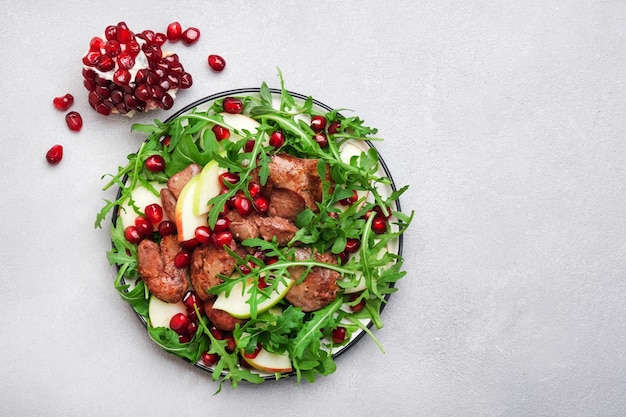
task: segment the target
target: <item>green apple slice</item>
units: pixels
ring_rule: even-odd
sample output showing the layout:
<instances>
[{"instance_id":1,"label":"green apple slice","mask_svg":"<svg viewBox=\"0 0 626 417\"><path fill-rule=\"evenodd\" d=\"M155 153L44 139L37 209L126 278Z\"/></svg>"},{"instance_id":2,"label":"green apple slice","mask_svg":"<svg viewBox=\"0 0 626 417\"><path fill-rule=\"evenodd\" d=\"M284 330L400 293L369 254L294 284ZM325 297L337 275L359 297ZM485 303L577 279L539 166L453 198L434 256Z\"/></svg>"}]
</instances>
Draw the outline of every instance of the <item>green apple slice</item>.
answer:
<instances>
[{"instance_id":1,"label":"green apple slice","mask_svg":"<svg viewBox=\"0 0 626 417\"><path fill-rule=\"evenodd\" d=\"M232 114L223 112L219 114L223 119L225 124L230 128L235 130L241 133L246 130L252 134L256 133L260 123L253 119L245 115L241 114ZM236 136L231 135L230 140L236 141L244 137L236 132L230 132Z\"/></svg>"},{"instance_id":2,"label":"green apple slice","mask_svg":"<svg viewBox=\"0 0 626 417\"><path fill-rule=\"evenodd\" d=\"M200 175L196 175L189 180L182 190L177 201L175 209L175 221L178 233L178 240L182 242L191 239L195 237L195 231L198 226L207 225L207 214L194 214L194 203L196 188L199 182Z\"/></svg>"},{"instance_id":3,"label":"green apple slice","mask_svg":"<svg viewBox=\"0 0 626 417\"><path fill-rule=\"evenodd\" d=\"M254 368L262 372L269 373L287 373L293 370L290 358L287 352L280 354L270 352L263 348L262 348L254 358L246 357L242 348L241 355L246 362Z\"/></svg>"},{"instance_id":4,"label":"green apple slice","mask_svg":"<svg viewBox=\"0 0 626 417\"><path fill-rule=\"evenodd\" d=\"M148 307L148 313L151 326L155 328L158 327L169 327L170 321L173 316L179 313L187 314L186 308L182 301L175 303L168 303L163 301L151 294Z\"/></svg>"},{"instance_id":5,"label":"green apple slice","mask_svg":"<svg viewBox=\"0 0 626 417\"><path fill-rule=\"evenodd\" d=\"M144 211L147 206L154 203L161 205L161 201L160 196L155 194L143 185L139 185L131 191L131 196L135 204L140 210ZM124 228L134 224L138 215L129 204L128 200L125 200L120 206L118 214L120 220ZM155 188L157 192L166 187L166 183L150 182L150 185ZM164 214L164 220L168 220L165 213Z\"/></svg>"},{"instance_id":6,"label":"green apple slice","mask_svg":"<svg viewBox=\"0 0 626 417\"><path fill-rule=\"evenodd\" d=\"M213 306L213 308L225 311L237 318L243 319L247 319L251 317L250 304L247 302L250 297L250 290L253 285L257 285L255 279L247 279L245 289L241 281L234 284L229 294L222 293L217 296ZM272 293L265 299L257 303L257 314L267 311L283 299L293 284L293 280L285 278L284 282L280 282Z\"/></svg>"},{"instance_id":7,"label":"green apple slice","mask_svg":"<svg viewBox=\"0 0 626 417\"><path fill-rule=\"evenodd\" d=\"M199 175L198 183L197 183L194 195L193 208L194 215L199 216L208 213L210 208L208 205L208 201L220 194L221 190L218 177L222 173L227 171L226 169L219 166L218 162L213 160L207 163Z\"/></svg>"}]
</instances>

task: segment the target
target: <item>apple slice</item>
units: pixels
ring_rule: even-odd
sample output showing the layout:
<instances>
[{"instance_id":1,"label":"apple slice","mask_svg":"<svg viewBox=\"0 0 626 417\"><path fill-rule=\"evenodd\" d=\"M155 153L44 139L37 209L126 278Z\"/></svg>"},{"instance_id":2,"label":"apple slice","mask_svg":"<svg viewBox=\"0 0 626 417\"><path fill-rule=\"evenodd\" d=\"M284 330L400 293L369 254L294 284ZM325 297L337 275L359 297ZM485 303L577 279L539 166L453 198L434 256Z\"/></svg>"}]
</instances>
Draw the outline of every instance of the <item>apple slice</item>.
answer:
<instances>
[{"instance_id":1,"label":"apple slice","mask_svg":"<svg viewBox=\"0 0 626 417\"><path fill-rule=\"evenodd\" d=\"M152 295L151 295L148 308L148 313L151 327L169 327L170 320L175 315L179 313L187 314L186 308L182 301L175 303L168 303L163 301Z\"/></svg>"},{"instance_id":2,"label":"apple slice","mask_svg":"<svg viewBox=\"0 0 626 417\"><path fill-rule=\"evenodd\" d=\"M131 196L136 206L143 212L147 206L154 203L161 205L161 201L160 196L156 195L151 191L141 184L131 191ZM129 204L128 199L120 205L118 213L119 218L124 228L134 224L137 214ZM166 183L150 182L150 185L155 188L157 192L166 187ZM168 220L166 215L164 212L164 220Z\"/></svg>"},{"instance_id":3,"label":"apple slice","mask_svg":"<svg viewBox=\"0 0 626 417\"><path fill-rule=\"evenodd\" d=\"M260 123L253 119L245 115L241 114L232 114L223 112L219 115L223 117L224 122L231 130L231 135L230 140L236 141L244 137L236 132L232 132L232 128L233 129L242 133L245 130L249 131L252 135L256 133Z\"/></svg>"},{"instance_id":4,"label":"apple slice","mask_svg":"<svg viewBox=\"0 0 626 417\"><path fill-rule=\"evenodd\" d=\"M293 370L290 358L287 352L280 354L270 352L263 348L261 348L257 355L253 358L245 356L243 349L241 351L242 358L250 365L254 368L262 372L269 373L287 373Z\"/></svg>"},{"instance_id":5,"label":"apple slice","mask_svg":"<svg viewBox=\"0 0 626 417\"><path fill-rule=\"evenodd\" d=\"M345 164L350 164L352 157L359 157L367 151L363 147L358 144L354 142L346 142L339 148L340 158ZM357 190L357 200L365 199L362 201L366 201L370 194L369 190ZM342 211L347 208L341 204L338 203L334 205L338 209Z\"/></svg>"},{"instance_id":6,"label":"apple slice","mask_svg":"<svg viewBox=\"0 0 626 417\"><path fill-rule=\"evenodd\" d=\"M199 216L208 213L210 208L208 205L208 201L221 193L221 187L218 178L220 174L227 171L226 169L219 166L218 162L213 160L207 163L199 175L198 183L197 183L194 195L193 208L194 215Z\"/></svg>"},{"instance_id":7,"label":"apple slice","mask_svg":"<svg viewBox=\"0 0 626 417\"><path fill-rule=\"evenodd\" d=\"M191 239L195 237L195 231L198 226L207 225L207 214L194 214L194 203L196 188L199 183L200 175L196 175L191 178L183 188L176 203L175 212L175 221L178 233L178 240L182 242Z\"/></svg>"},{"instance_id":8,"label":"apple slice","mask_svg":"<svg viewBox=\"0 0 626 417\"><path fill-rule=\"evenodd\" d=\"M250 296L249 292L252 285L256 285L255 280L249 278L246 283L245 290L243 287L243 282L240 281L233 286L228 296L224 293L220 293L216 298L213 308L225 311L237 318L243 319L247 319L251 317L250 304L247 302ZM257 304L257 313L259 314L268 310L278 303L287 293L295 281L285 277L285 282L280 282L275 290L270 294L269 298L265 299Z\"/></svg>"}]
</instances>

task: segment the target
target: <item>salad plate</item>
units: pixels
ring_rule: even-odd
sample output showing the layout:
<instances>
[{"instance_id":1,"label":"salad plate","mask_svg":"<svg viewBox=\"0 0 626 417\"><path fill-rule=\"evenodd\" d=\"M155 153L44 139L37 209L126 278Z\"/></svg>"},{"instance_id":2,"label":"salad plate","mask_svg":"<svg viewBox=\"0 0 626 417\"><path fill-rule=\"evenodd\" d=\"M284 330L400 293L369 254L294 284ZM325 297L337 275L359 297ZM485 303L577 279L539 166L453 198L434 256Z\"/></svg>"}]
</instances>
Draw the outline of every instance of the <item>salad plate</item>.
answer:
<instances>
[{"instance_id":1,"label":"salad plate","mask_svg":"<svg viewBox=\"0 0 626 417\"><path fill-rule=\"evenodd\" d=\"M146 328L151 339L167 351L212 374L213 380L235 386L241 381L256 383L289 377L311 382L336 370L335 360L368 334L382 350L374 332L382 326L381 313L403 275L402 238L413 217L402 212L399 197L408 187L396 187L388 167L374 145L376 131L357 116L349 116L311 97L285 89L281 77L281 88L244 88L215 93L186 106L161 123L133 125L132 130L146 133L147 138L103 188L118 187L115 201L107 201L95 220L99 228L108 213L112 213L110 263L117 268L115 287ZM197 170L186 177L169 209L166 197L175 181L193 165ZM184 276L184 289L174 291L177 276ZM169 261L176 272L165 277ZM207 286L207 270L211 272L212 284ZM160 264L155 278L153 263ZM166 248L166 238L176 249Z\"/></svg>"}]
</instances>

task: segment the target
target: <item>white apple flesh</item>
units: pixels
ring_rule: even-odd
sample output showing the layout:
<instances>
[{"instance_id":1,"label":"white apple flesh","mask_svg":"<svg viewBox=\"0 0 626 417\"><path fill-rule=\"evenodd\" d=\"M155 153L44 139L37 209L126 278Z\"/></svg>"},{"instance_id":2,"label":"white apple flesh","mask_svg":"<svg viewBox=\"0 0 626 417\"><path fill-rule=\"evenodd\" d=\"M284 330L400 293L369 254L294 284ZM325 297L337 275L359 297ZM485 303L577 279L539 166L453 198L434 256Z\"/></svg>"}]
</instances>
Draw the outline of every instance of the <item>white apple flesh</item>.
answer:
<instances>
[{"instance_id":1,"label":"white apple flesh","mask_svg":"<svg viewBox=\"0 0 626 417\"><path fill-rule=\"evenodd\" d=\"M168 303L163 301L152 295L149 300L148 313L151 326L155 328L158 327L169 327L170 321L173 316L179 313L187 314L186 308L182 301L175 303Z\"/></svg>"},{"instance_id":2,"label":"white apple flesh","mask_svg":"<svg viewBox=\"0 0 626 417\"><path fill-rule=\"evenodd\" d=\"M262 347L257 356L250 358L245 356L243 350L241 352L243 359L254 368L262 372L269 373L287 373L293 370L291 362L288 353L280 354L270 352L263 348Z\"/></svg>"},{"instance_id":3,"label":"white apple flesh","mask_svg":"<svg viewBox=\"0 0 626 417\"><path fill-rule=\"evenodd\" d=\"M207 214L194 214L194 201L196 188L199 182L200 175L196 175L189 180L182 190L177 201L175 211L175 219L178 235L178 240L181 242L189 240L195 237L195 231L198 226L207 226Z\"/></svg>"},{"instance_id":4,"label":"white apple flesh","mask_svg":"<svg viewBox=\"0 0 626 417\"><path fill-rule=\"evenodd\" d=\"M220 194L221 190L221 186L218 179L219 175L228 170L219 166L218 162L213 160L207 163L199 175L198 181L194 195L193 208L193 215L198 216L208 213L210 208L208 202L213 198Z\"/></svg>"},{"instance_id":5,"label":"white apple flesh","mask_svg":"<svg viewBox=\"0 0 626 417\"><path fill-rule=\"evenodd\" d=\"M250 297L249 293L252 285L257 285L254 279L248 279L244 290L242 281L234 284L228 296L224 293L219 294L216 298L213 308L225 311L237 318L243 319L247 319L251 317L251 313L250 304L247 302ZM277 285L276 290L271 293L270 296L257 304L257 313L259 314L268 310L282 300L293 284L293 280L286 278L285 283L281 282Z\"/></svg>"},{"instance_id":6,"label":"white apple flesh","mask_svg":"<svg viewBox=\"0 0 626 417\"><path fill-rule=\"evenodd\" d=\"M131 191L131 197L138 208L143 212L148 205L155 203L161 205L161 201L160 196L155 194L143 185L139 185ZM123 227L125 228L134 224L138 215L129 204L128 200L120 205L118 215ZM166 187L165 183L150 182L150 185L155 188L157 192ZM164 216L163 220L169 220L164 212ZM158 225L155 225L155 230L156 228Z\"/></svg>"}]
</instances>

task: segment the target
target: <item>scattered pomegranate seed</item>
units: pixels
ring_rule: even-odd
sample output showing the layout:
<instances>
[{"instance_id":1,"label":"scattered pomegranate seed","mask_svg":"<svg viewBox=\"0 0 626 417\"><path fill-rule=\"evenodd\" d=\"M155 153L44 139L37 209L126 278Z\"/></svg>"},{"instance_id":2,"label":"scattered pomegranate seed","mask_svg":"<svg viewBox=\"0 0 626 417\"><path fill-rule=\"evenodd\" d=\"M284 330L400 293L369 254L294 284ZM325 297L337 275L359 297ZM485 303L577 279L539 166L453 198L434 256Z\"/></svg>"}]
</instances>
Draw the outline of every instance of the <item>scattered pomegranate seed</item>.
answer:
<instances>
[{"instance_id":1,"label":"scattered pomegranate seed","mask_svg":"<svg viewBox=\"0 0 626 417\"><path fill-rule=\"evenodd\" d=\"M240 178L239 174L235 173L228 172L224 172L218 176L218 180L222 187L223 188L230 188L225 184L229 184L233 185L238 183L240 179Z\"/></svg>"},{"instance_id":2,"label":"scattered pomegranate seed","mask_svg":"<svg viewBox=\"0 0 626 417\"><path fill-rule=\"evenodd\" d=\"M162 236L173 235L176 231L176 227L174 222L168 221L163 221L159 224L158 228L159 232Z\"/></svg>"},{"instance_id":3,"label":"scattered pomegranate seed","mask_svg":"<svg viewBox=\"0 0 626 417\"><path fill-rule=\"evenodd\" d=\"M361 311L365 308L366 302L366 301L363 297L357 304L351 305L350 306L350 310L357 313ZM353 293L349 298L349 303L352 303L356 301L361 295L360 293Z\"/></svg>"},{"instance_id":4,"label":"scattered pomegranate seed","mask_svg":"<svg viewBox=\"0 0 626 417\"><path fill-rule=\"evenodd\" d=\"M182 27L180 23L178 22L171 22L167 27L166 33L168 40L172 42L176 42L180 40L182 36Z\"/></svg>"},{"instance_id":5,"label":"scattered pomegranate seed","mask_svg":"<svg viewBox=\"0 0 626 417\"><path fill-rule=\"evenodd\" d=\"M188 312L195 312L195 309L197 306L200 311L200 305L201 307L200 300L197 294L193 291L187 291L183 298L183 303L185 306Z\"/></svg>"},{"instance_id":6,"label":"scattered pomegranate seed","mask_svg":"<svg viewBox=\"0 0 626 417\"><path fill-rule=\"evenodd\" d=\"M244 353L244 357L251 359L253 359L257 357L260 352L262 348L261 342L260 344L259 342L256 346L254 351L250 353Z\"/></svg>"},{"instance_id":7,"label":"scattered pomegranate seed","mask_svg":"<svg viewBox=\"0 0 626 417\"><path fill-rule=\"evenodd\" d=\"M145 217L141 216L138 216L135 220L135 226L140 235L145 236L149 236L153 231L153 226L151 222Z\"/></svg>"},{"instance_id":8,"label":"scattered pomegranate seed","mask_svg":"<svg viewBox=\"0 0 626 417\"><path fill-rule=\"evenodd\" d=\"M341 128L341 126L340 122L333 122L331 123L330 123L327 130L328 134L335 134L339 132Z\"/></svg>"},{"instance_id":9,"label":"scattered pomegranate seed","mask_svg":"<svg viewBox=\"0 0 626 417\"><path fill-rule=\"evenodd\" d=\"M243 104L241 100L237 98L233 97L226 97L223 101L223 107L225 112L232 114L238 114L242 112L243 110Z\"/></svg>"},{"instance_id":10,"label":"scattered pomegranate seed","mask_svg":"<svg viewBox=\"0 0 626 417\"><path fill-rule=\"evenodd\" d=\"M344 250L338 254L340 264L343 265L345 265L349 260L349 258L350 254L346 251Z\"/></svg>"},{"instance_id":11,"label":"scattered pomegranate seed","mask_svg":"<svg viewBox=\"0 0 626 417\"><path fill-rule=\"evenodd\" d=\"M191 255L189 251L184 249L183 249L177 253L174 259L174 263L176 267L176 268L183 269L189 266L191 262Z\"/></svg>"},{"instance_id":12,"label":"scattered pomegranate seed","mask_svg":"<svg viewBox=\"0 0 626 417\"><path fill-rule=\"evenodd\" d=\"M216 72L220 72L224 70L226 63L224 59L219 55L215 55L213 54L208 56L208 64L212 70Z\"/></svg>"},{"instance_id":13,"label":"scattered pomegranate seed","mask_svg":"<svg viewBox=\"0 0 626 417\"><path fill-rule=\"evenodd\" d=\"M371 227L375 234L384 234L387 230L387 223L386 219L382 217L376 216L373 221Z\"/></svg>"},{"instance_id":14,"label":"scattered pomegranate seed","mask_svg":"<svg viewBox=\"0 0 626 417\"><path fill-rule=\"evenodd\" d=\"M340 326L333 330L331 334L332 339L333 343L340 344L344 342L346 338L346 328Z\"/></svg>"},{"instance_id":15,"label":"scattered pomegranate seed","mask_svg":"<svg viewBox=\"0 0 626 417\"><path fill-rule=\"evenodd\" d=\"M215 135L217 140L220 141L227 139L230 137L230 133L229 129L219 125L213 125L212 130Z\"/></svg>"},{"instance_id":16,"label":"scattered pomegranate seed","mask_svg":"<svg viewBox=\"0 0 626 417\"><path fill-rule=\"evenodd\" d=\"M194 230L195 238L202 244L207 244L211 243L211 231L209 227L207 226L199 226Z\"/></svg>"},{"instance_id":17,"label":"scattered pomegranate seed","mask_svg":"<svg viewBox=\"0 0 626 417\"><path fill-rule=\"evenodd\" d=\"M348 253L355 253L359 251L361 244L361 242L357 239L352 238L348 238L346 243L345 250Z\"/></svg>"},{"instance_id":18,"label":"scattered pomegranate seed","mask_svg":"<svg viewBox=\"0 0 626 417\"><path fill-rule=\"evenodd\" d=\"M65 119L66 123L70 130L75 131L80 131L82 127L83 123L81 115L77 112L73 111L66 114Z\"/></svg>"},{"instance_id":19,"label":"scattered pomegranate seed","mask_svg":"<svg viewBox=\"0 0 626 417\"><path fill-rule=\"evenodd\" d=\"M328 139L325 133L321 132L320 133L316 133L313 138L317 142L319 146L323 148L328 146Z\"/></svg>"},{"instance_id":20,"label":"scattered pomegranate seed","mask_svg":"<svg viewBox=\"0 0 626 417\"><path fill-rule=\"evenodd\" d=\"M219 358L218 354L205 352L201 355L201 359L204 364L208 366L213 366L218 363L217 362Z\"/></svg>"},{"instance_id":21,"label":"scattered pomegranate seed","mask_svg":"<svg viewBox=\"0 0 626 417\"><path fill-rule=\"evenodd\" d=\"M53 100L53 104L55 108L61 111L65 111L72 105L74 101L74 97L70 94L68 93L63 96L59 97L55 97Z\"/></svg>"},{"instance_id":22,"label":"scattered pomegranate seed","mask_svg":"<svg viewBox=\"0 0 626 417\"><path fill-rule=\"evenodd\" d=\"M352 196L339 200L339 203L344 206L349 206L355 203L358 199L358 194L356 190L354 190Z\"/></svg>"},{"instance_id":23,"label":"scattered pomegranate seed","mask_svg":"<svg viewBox=\"0 0 626 417\"><path fill-rule=\"evenodd\" d=\"M213 242L216 247L221 248L225 245L229 245L233 241L233 237L232 233L228 231L223 231L225 232L218 232L213 234Z\"/></svg>"},{"instance_id":24,"label":"scattered pomegranate seed","mask_svg":"<svg viewBox=\"0 0 626 417\"><path fill-rule=\"evenodd\" d=\"M253 181L248 184L248 190L250 197L254 198L259 196L262 190L262 186L257 182Z\"/></svg>"},{"instance_id":25,"label":"scattered pomegranate seed","mask_svg":"<svg viewBox=\"0 0 626 417\"><path fill-rule=\"evenodd\" d=\"M317 133L322 132L326 127L327 121L325 117L320 115L314 115L316 116L312 116L310 125L313 131Z\"/></svg>"},{"instance_id":26,"label":"scattered pomegranate seed","mask_svg":"<svg viewBox=\"0 0 626 417\"><path fill-rule=\"evenodd\" d=\"M215 327L211 327L209 330L211 334L214 338L218 340L222 340L224 339L224 335L223 332Z\"/></svg>"},{"instance_id":27,"label":"scattered pomegranate seed","mask_svg":"<svg viewBox=\"0 0 626 417\"><path fill-rule=\"evenodd\" d=\"M229 218L223 217L219 217L216 221L215 226L214 224L213 231L216 232L224 232L229 230L230 222Z\"/></svg>"},{"instance_id":28,"label":"scattered pomegranate seed","mask_svg":"<svg viewBox=\"0 0 626 417\"><path fill-rule=\"evenodd\" d=\"M145 161L145 167L148 171L153 172L160 172L164 171L165 167L165 162L164 158L160 155L150 155Z\"/></svg>"},{"instance_id":29,"label":"scattered pomegranate seed","mask_svg":"<svg viewBox=\"0 0 626 417\"><path fill-rule=\"evenodd\" d=\"M178 339L179 343L183 344L188 343L190 342L192 338L189 334L185 333L184 334L180 334L178 335Z\"/></svg>"},{"instance_id":30,"label":"scattered pomegranate seed","mask_svg":"<svg viewBox=\"0 0 626 417\"><path fill-rule=\"evenodd\" d=\"M125 238L129 243L136 244L140 243L143 239L143 237L139 231L138 230L136 226L132 225L125 228L124 233Z\"/></svg>"},{"instance_id":31,"label":"scattered pomegranate seed","mask_svg":"<svg viewBox=\"0 0 626 417\"><path fill-rule=\"evenodd\" d=\"M181 242L181 246L184 250L191 251L195 248L200 245L200 243L195 237L188 240Z\"/></svg>"},{"instance_id":32,"label":"scattered pomegranate seed","mask_svg":"<svg viewBox=\"0 0 626 417\"><path fill-rule=\"evenodd\" d=\"M63 146L58 144L56 144L49 149L46 154L46 159L50 165L56 165L61 162L61 161L63 157Z\"/></svg>"},{"instance_id":33,"label":"scattered pomegranate seed","mask_svg":"<svg viewBox=\"0 0 626 417\"><path fill-rule=\"evenodd\" d=\"M163 209L158 203L154 203L147 206L144 211L147 219L154 225L158 224L162 221L163 217Z\"/></svg>"},{"instance_id":34,"label":"scattered pomegranate seed","mask_svg":"<svg viewBox=\"0 0 626 417\"><path fill-rule=\"evenodd\" d=\"M176 313L170 320L169 327L178 334L185 334L187 329L187 325L189 324L189 318L183 313Z\"/></svg>"},{"instance_id":35,"label":"scattered pomegranate seed","mask_svg":"<svg viewBox=\"0 0 626 417\"><path fill-rule=\"evenodd\" d=\"M244 196L236 196L234 199L234 207L240 215L244 217L248 216L252 213L253 207L253 206L249 199L248 199Z\"/></svg>"},{"instance_id":36,"label":"scattered pomegranate seed","mask_svg":"<svg viewBox=\"0 0 626 417\"><path fill-rule=\"evenodd\" d=\"M251 139L247 140L244 146L244 151L247 152L252 152L254 148L255 144L255 140L254 139Z\"/></svg>"},{"instance_id":37,"label":"scattered pomegranate seed","mask_svg":"<svg viewBox=\"0 0 626 417\"><path fill-rule=\"evenodd\" d=\"M262 197L256 197L254 200L254 207L257 212L262 214L267 212L269 208L269 202L266 198Z\"/></svg>"},{"instance_id":38,"label":"scattered pomegranate seed","mask_svg":"<svg viewBox=\"0 0 626 417\"><path fill-rule=\"evenodd\" d=\"M269 285L266 281L264 277L262 276L261 275L258 279L257 286L259 289L263 289L268 287Z\"/></svg>"},{"instance_id":39,"label":"scattered pomegranate seed","mask_svg":"<svg viewBox=\"0 0 626 417\"><path fill-rule=\"evenodd\" d=\"M231 335L225 335L224 340L226 340L227 344L226 342L225 350L230 353L232 353L235 351L236 347L236 343L233 336Z\"/></svg>"},{"instance_id":40,"label":"scattered pomegranate seed","mask_svg":"<svg viewBox=\"0 0 626 417\"><path fill-rule=\"evenodd\" d=\"M199 40L200 36L200 30L194 27L189 27L183 32L181 38L184 44L187 45L191 45L195 43Z\"/></svg>"},{"instance_id":41,"label":"scattered pomegranate seed","mask_svg":"<svg viewBox=\"0 0 626 417\"><path fill-rule=\"evenodd\" d=\"M270 145L276 148L279 148L283 146L285 142L285 137L284 133L280 130L276 130L270 135L269 142Z\"/></svg>"}]
</instances>

